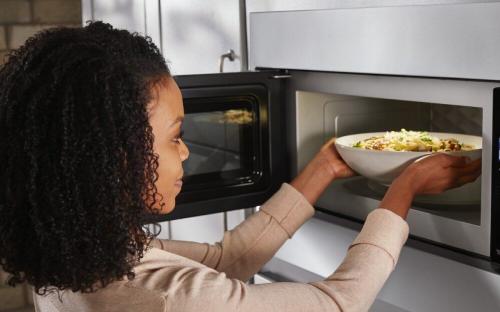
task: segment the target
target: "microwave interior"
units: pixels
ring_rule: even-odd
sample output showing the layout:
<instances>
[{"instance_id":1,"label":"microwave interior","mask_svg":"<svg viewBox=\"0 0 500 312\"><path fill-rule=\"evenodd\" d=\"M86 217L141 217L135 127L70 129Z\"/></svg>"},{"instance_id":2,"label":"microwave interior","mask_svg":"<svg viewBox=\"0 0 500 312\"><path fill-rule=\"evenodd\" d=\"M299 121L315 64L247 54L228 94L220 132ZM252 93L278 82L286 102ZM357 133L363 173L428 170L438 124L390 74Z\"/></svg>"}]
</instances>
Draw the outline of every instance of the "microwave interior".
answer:
<instances>
[{"instance_id":1,"label":"microwave interior","mask_svg":"<svg viewBox=\"0 0 500 312\"><path fill-rule=\"evenodd\" d=\"M321 145L331 138L362 133L408 130L462 134L482 136L483 126L483 108L433 103L396 100L312 92L296 91L296 100L297 165L299 170L304 167ZM316 205L323 209L362 220L366 219L366 214L376 207L377 202L383 198L388 187L363 177L359 176L353 178L334 181ZM411 209L433 215L474 225L481 225L481 177L474 182L436 195L420 195L415 197ZM321 116L321 122L312 122L312 116Z\"/></svg>"}]
</instances>

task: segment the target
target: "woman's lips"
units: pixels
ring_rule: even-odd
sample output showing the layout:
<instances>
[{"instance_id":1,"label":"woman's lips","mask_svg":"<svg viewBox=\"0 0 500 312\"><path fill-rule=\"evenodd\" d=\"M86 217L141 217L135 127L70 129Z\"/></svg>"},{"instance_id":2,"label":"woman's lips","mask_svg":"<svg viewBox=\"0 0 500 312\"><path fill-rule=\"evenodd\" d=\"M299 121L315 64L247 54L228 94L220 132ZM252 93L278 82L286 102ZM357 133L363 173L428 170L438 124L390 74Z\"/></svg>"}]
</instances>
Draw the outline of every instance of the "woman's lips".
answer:
<instances>
[{"instance_id":1,"label":"woman's lips","mask_svg":"<svg viewBox=\"0 0 500 312\"><path fill-rule=\"evenodd\" d=\"M183 183L182 179L178 179L180 180L176 180L174 183L174 185L178 187L182 187Z\"/></svg>"}]
</instances>

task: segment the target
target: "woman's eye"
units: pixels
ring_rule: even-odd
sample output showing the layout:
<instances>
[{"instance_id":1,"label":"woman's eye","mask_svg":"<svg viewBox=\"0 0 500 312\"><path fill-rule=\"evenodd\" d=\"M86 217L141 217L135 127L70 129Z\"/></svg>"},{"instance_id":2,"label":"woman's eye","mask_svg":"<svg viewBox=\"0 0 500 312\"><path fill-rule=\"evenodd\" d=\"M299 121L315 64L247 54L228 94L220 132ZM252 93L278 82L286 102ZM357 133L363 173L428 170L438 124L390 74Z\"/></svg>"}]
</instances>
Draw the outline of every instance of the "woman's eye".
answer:
<instances>
[{"instance_id":1,"label":"woman's eye","mask_svg":"<svg viewBox=\"0 0 500 312\"><path fill-rule=\"evenodd\" d=\"M180 141L178 140L181 140L184 134L184 130L179 131L181 132L172 140L178 144L180 144Z\"/></svg>"}]
</instances>

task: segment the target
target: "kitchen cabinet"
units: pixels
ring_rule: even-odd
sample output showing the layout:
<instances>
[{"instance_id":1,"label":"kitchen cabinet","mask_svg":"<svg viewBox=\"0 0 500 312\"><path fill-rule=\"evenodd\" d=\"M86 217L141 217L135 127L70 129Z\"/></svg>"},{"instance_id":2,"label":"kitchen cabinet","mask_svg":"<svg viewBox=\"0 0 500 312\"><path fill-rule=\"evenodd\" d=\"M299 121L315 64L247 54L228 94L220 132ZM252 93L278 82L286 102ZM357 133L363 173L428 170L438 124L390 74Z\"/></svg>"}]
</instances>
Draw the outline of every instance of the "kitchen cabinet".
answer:
<instances>
[{"instance_id":1,"label":"kitchen cabinet","mask_svg":"<svg viewBox=\"0 0 500 312\"><path fill-rule=\"evenodd\" d=\"M432 247L439 252L430 253L422 250L426 243L409 240L403 248L397 265L380 292L375 303L370 312L381 311L377 307L383 303L394 306L394 310L385 311L410 311L414 312L441 311L467 312L472 311L485 312L498 311L500 306L500 276L488 270L489 262L482 261L483 267L479 268L471 265L476 261L482 262L438 247ZM275 258L310 272L318 277L310 278L300 278L296 281L308 282L327 277L332 273L332 269L338 266L343 260L348 248L359 232L361 225L351 221L318 213L322 215L309 220L297 231L292 239L287 241L277 253ZM287 278L292 279L292 275Z\"/></svg>"},{"instance_id":2,"label":"kitchen cabinet","mask_svg":"<svg viewBox=\"0 0 500 312\"><path fill-rule=\"evenodd\" d=\"M219 58L229 50L233 50L236 58L232 62L226 59L224 66L224 72L238 72L246 69L246 47L244 18L240 18L244 11L244 1L226 0L200 1L194 0L160 0L161 38L162 50L170 65L174 75L179 75L213 73L219 72Z\"/></svg>"},{"instance_id":3,"label":"kitchen cabinet","mask_svg":"<svg viewBox=\"0 0 500 312\"><path fill-rule=\"evenodd\" d=\"M234 50L234 61L224 60L224 72L237 72L246 70L247 63L244 1L222 0L203 1L189 0L122 0L118 1L98 0L82 0L83 23L89 20L101 20L109 23L116 27L150 36L161 49L171 68L173 75L180 75L214 73L219 72L219 60L221 55L225 54L230 50Z\"/></svg>"}]
</instances>

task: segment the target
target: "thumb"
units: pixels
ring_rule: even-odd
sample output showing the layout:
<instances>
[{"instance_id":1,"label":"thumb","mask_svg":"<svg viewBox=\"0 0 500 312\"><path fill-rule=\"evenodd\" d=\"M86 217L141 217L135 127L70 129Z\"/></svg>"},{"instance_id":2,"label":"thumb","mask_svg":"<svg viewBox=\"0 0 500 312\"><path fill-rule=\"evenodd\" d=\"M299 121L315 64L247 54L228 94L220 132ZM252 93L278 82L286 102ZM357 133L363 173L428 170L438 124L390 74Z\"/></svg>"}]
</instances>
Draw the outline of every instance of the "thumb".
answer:
<instances>
[{"instance_id":1,"label":"thumb","mask_svg":"<svg viewBox=\"0 0 500 312\"><path fill-rule=\"evenodd\" d=\"M469 165L472 161L470 157L464 156L453 156L449 155L448 158L450 168L451 167L464 167Z\"/></svg>"}]
</instances>

